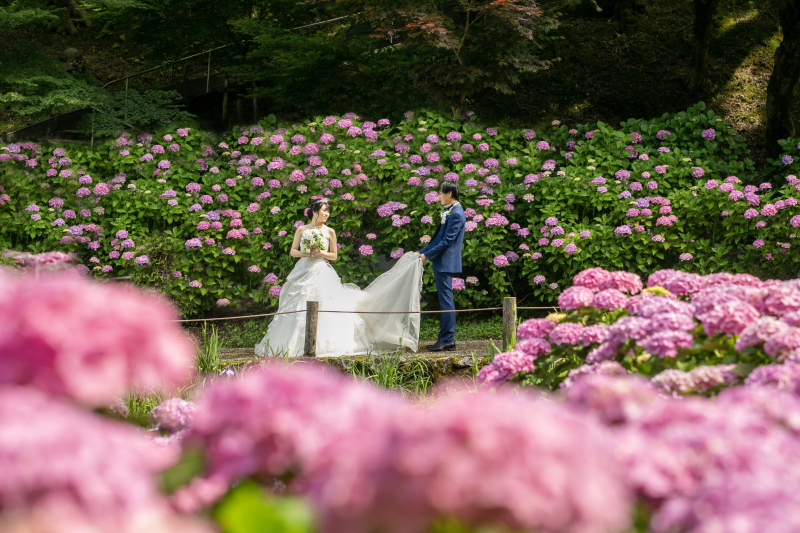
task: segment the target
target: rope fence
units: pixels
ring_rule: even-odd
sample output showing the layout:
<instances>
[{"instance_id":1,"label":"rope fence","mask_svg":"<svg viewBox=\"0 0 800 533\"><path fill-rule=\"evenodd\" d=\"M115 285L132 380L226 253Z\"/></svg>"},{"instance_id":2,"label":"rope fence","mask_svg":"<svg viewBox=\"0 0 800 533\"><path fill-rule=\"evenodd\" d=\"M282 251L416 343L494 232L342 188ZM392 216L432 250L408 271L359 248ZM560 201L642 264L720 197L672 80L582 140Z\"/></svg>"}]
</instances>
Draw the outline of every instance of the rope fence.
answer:
<instances>
[{"instance_id":1,"label":"rope fence","mask_svg":"<svg viewBox=\"0 0 800 533\"><path fill-rule=\"evenodd\" d=\"M503 316L502 347L504 351L508 349L516 328L518 310L559 310L556 306L536 307L516 307L516 298L510 297L504 297L502 307L470 309L442 310L410 311L362 311L328 310L319 309L319 301L307 301L307 309L292 311L230 317L176 320L172 321L182 323L216 321L236 320L302 313L306 313L304 356L315 358L317 327L319 313L370 314L435 314L492 311L502 310Z\"/></svg>"},{"instance_id":2,"label":"rope fence","mask_svg":"<svg viewBox=\"0 0 800 533\"><path fill-rule=\"evenodd\" d=\"M169 322L173 322L183 323L194 322L220 321L244 319L282 315L300 313L305 313L307 310L296 310L298 311L293 311L277 313L268 313L264 314L250 315L231 317L211 318L195 319L173 320Z\"/></svg>"},{"instance_id":3,"label":"rope fence","mask_svg":"<svg viewBox=\"0 0 800 533\"><path fill-rule=\"evenodd\" d=\"M465 309L447 310L433 310L409 311L382 312L374 311L355 311L325 310L319 309L318 312L323 313L347 313L370 314L431 314L454 313L468 312L491 311L503 310L502 306L492 308ZM291 314L304 313L308 310L297 310L287 312L237 316L231 317L209 318L174 320L170 322L184 323L195 322L217 321L238 320L273 316ZM560 308L549 305L548 307L517 307L517 310L556 310Z\"/></svg>"}]
</instances>

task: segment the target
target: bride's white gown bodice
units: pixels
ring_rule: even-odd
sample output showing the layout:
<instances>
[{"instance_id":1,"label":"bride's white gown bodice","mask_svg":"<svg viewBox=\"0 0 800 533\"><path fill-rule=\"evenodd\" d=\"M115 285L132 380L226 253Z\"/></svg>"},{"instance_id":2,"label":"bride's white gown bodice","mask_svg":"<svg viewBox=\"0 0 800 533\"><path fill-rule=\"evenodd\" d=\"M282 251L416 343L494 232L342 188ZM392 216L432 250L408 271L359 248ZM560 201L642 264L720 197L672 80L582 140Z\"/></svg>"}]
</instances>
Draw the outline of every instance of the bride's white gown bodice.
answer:
<instances>
[{"instance_id":1,"label":"bride's white gown bodice","mask_svg":"<svg viewBox=\"0 0 800 533\"><path fill-rule=\"evenodd\" d=\"M333 267L322 257L300 259L285 281L280 292L278 312L305 311L307 301L318 301L320 310L356 311L354 313L319 313L317 331L316 356L335 357L346 355L364 355L371 352L392 351L404 345L416 351L418 346L420 301L423 267L417 252L408 252L398 260L392 269L378 277L364 291L352 284L343 284ZM303 356L306 316L303 312L276 316L271 323L265 336L255 348L257 356ZM403 314L367 314L363 311L411 311ZM322 240L326 252L329 245L328 239Z\"/></svg>"}]
</instances>

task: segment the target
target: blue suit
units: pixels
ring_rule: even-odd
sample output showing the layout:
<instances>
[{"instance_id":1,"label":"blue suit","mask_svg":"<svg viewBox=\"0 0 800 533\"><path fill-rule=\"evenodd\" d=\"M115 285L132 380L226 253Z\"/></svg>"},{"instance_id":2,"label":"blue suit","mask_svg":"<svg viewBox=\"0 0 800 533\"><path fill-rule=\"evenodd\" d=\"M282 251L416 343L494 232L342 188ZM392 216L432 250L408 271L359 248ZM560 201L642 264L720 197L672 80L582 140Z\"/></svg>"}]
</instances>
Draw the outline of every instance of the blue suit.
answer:
<instances>
[{"instance_id":1,"label":"blue suit","mask_svg":"<svg viewBox=\"0 0 800 533\"><path fill-rule=\"evenodd\" d=\"M418 253L426 255L433 265L435 282L441 310L455 310L452 291L452 274L462 272L461 255L466 220L463 208L457 203L451 209L444 224L440 224L433 236L431 242ZM443 344L449 344L454 342L455 327L456 323L455 313L442 313L438 341Z\"/></svg>"}]
</instances>

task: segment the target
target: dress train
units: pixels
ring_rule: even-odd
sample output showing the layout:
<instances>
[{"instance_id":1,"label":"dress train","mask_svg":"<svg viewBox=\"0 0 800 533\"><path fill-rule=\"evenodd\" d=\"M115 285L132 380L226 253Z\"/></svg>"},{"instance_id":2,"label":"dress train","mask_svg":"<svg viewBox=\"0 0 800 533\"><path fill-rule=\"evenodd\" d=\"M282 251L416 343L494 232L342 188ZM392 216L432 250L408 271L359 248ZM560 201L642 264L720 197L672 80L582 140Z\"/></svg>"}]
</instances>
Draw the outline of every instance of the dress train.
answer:
<instances>
[{"instance_id":1,"label":"dress train","mask_svg":"<svg viewBox=\"0 0 800 533\"><path fill-rule=\"evenodd\" d=\"M364 290L353 284L343 284L332 266L322 258L301 258L287 278L280 293L278 312L304 311L300 313L275 316L262 340L254 349L258 356L299 357L303 355L305 336L305 312L307 300L318 301L320 310L350 311L352 313L318 313L316 356L321 357L336 357L346 355L363 355L378 351L393 351L402 346L416 351L418 347L420 320L420 301L423 267L417 252L408 252L402 256L390 270L380 275ZM369 314L370 311L385 314Z\"/></svg>"}]
</instances>

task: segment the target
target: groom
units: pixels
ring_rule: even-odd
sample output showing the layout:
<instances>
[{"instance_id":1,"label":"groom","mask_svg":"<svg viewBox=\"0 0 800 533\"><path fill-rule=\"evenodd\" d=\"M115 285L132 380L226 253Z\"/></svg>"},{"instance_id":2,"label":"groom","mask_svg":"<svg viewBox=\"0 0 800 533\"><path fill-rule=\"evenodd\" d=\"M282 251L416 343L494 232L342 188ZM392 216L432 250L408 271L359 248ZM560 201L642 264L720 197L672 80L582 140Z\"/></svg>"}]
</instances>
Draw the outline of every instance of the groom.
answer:
<instances>
[{"instance_id":1,"label":"groom","mask_svg":"<svg viewBox=\"0 0 800 533\"><path fill-rule=\"evenodd\" d=\"M441 310L455 310L452 291L452 274L462 273L461 253L466 221L464 211L458 201L459 195L459 187L457 182L445 181L439 188L439 199L444 208L441 217L441 222L433 236L431 242L420 251L420 258L423 263L429 259L433 265L436 287ZM426 346L428 350L434 352L455 350L455 342L454 338L456 322L455 313L441 313L440 330L437 343Z\"/></svg>"}]
</instances>

